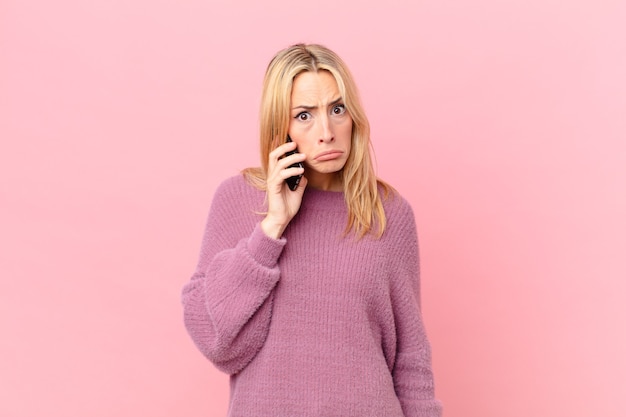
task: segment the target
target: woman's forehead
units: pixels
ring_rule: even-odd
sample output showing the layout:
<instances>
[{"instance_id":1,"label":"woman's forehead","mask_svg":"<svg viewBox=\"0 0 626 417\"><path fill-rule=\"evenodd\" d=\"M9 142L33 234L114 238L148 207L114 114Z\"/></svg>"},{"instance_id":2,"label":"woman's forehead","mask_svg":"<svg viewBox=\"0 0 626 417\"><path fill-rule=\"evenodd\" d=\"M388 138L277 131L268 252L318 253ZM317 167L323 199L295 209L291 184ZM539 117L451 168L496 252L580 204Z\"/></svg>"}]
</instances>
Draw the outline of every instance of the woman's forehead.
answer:
<instances>
[{"instance_id":1,"label":"woman's forehead","mask_svg":"<svg viewBox=\"0 0 626 417\"><path fill-rule=\"evenodd\" d=\"M294 80L291 95L292 101L311 101L316 102L310 104L319 104L318 101L324 101L330 103L340 97L339 89L336 81L332 74L327 71L322 71L314 72L309 71L299 74Z\"/></svg>"}]
</instances>

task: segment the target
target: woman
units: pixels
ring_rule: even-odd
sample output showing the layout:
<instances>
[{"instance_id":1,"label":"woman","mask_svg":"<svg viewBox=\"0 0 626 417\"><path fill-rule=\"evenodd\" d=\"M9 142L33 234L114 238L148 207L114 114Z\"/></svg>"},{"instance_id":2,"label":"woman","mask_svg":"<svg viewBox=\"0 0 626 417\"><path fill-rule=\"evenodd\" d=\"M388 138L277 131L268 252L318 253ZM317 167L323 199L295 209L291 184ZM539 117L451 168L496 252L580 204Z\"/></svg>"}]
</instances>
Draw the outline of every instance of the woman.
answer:
<instances>
[{"instance_id":1,"label":"woman","mask_svg":"<svg viewBox=\"0 0 626 417\"><path fill-rule=\"evenodd\" d=\"M413 212L405 200L375 176L370 158L369 127L352 77L341 58L323 46L298 44L279 52L270 63L265 77L261 109L261 168L250 169L222 183L215 194L206 227L199 263L183 294L186 328L201 352L232 379L229 416L335 416L384 417L440 416L441 408L434 395L430 350L420 312L418 246ZM293 192L284 180L304 174Z\"/></svg>"}]
</instances>

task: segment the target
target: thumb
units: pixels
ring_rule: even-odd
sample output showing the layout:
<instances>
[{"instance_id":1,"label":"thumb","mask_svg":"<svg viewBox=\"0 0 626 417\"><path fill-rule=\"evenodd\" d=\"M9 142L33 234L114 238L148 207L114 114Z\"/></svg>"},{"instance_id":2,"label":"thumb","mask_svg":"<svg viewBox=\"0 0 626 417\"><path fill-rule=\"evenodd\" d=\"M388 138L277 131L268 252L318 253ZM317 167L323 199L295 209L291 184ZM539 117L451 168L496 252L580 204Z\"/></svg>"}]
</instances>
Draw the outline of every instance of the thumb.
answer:
<instances>
[{"instance_id":1,"label":"thumb","mask_svg":"<svg viewBox=\"0 0 626 417\"><path fill-rule=\"evenodd\" d=\"M303 175L299 183L298 187L295 191L295 192L301 194L299 195L303 195L304 192L308 182L307 178Z\"/></svg>"}]
</instances>

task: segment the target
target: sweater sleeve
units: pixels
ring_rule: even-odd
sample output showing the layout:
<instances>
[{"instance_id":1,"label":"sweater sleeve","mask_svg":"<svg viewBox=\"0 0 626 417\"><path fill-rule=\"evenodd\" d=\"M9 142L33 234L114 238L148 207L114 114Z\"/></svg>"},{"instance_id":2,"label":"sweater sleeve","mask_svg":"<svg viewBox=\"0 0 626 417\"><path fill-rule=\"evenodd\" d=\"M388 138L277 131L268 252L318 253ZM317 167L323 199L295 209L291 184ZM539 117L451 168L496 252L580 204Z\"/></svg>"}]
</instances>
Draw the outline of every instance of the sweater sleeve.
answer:
<instances>
[{"instance_id":1,"label":"sweater sleeve","mask_svg":"<svg viewBox=\"0 0 626 417\"><path fill-rule=\"evenodd\" d=\"M425 330L421 314L418 242L414 215L407 202L402 199L402 208L389 220L390 232L395 235L391 241L390 253L393 269L392 299L397 341L395 361L392 372L396 394L400 401L405 417L440 417L442 411L440 402L435 398L430 345Z\"/></svg>"},{"instance_id":2,"label":"sweater sleeve","mask_svg":"<svg viewBox=\"0 0 626 417\"><path fill-rule=\"evenodd\" d=\"M238 373L253 359L264 344L269 328L272 311L273 292L280 275L278 259L286 243L284 239L276 240L269 237L263 232L251 209L242 214L242 190L234 190L223 184L216 192L206 225L199 262L195 272L182 290L182 300L184 311L184 321L188 332L199 350L219 369L230 374Z\"/></svg>"}]
</instances>

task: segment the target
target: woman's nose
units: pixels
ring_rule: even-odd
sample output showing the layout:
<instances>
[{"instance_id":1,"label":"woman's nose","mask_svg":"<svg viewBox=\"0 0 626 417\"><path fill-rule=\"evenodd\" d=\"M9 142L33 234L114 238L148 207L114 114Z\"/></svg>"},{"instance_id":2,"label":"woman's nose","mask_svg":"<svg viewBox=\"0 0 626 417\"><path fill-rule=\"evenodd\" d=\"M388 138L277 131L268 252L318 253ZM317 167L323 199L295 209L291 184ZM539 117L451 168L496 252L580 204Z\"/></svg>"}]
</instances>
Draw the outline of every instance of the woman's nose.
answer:
<instances>
[{"instance_id":1,"label":"woman's nose","mask_svg":"<svg viewBox=\"0 0 626 417\"><path fill-rule=\"evenodd\" d=\"M318 142L320 143L327 142L333 142L334 140L334 136L330 123L328 116L324 117L322 117L320 122L321 126L321 129L319 138Z\"/></svg>"}]
</instances>

